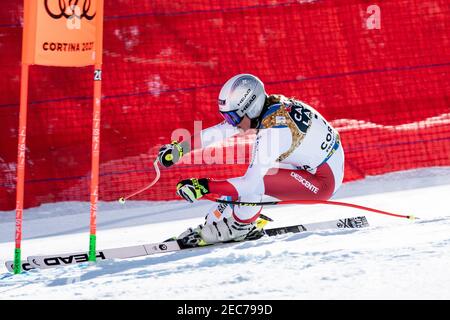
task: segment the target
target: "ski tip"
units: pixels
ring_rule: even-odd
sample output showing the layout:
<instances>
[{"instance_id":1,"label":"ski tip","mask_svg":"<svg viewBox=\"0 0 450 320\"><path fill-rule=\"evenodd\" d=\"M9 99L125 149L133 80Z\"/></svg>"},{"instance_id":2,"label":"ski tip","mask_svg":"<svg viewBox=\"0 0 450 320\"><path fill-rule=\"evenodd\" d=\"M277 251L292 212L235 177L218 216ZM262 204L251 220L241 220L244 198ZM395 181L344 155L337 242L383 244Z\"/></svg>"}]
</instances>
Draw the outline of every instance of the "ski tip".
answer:
<instances>
[{"instance_id":1,"label":"ski tip","mask_svg":"<svg viewBox=\"0 0 450 320\"><path fill-rule=\"evenodd\" d=\"M411 216L407 216L408 219L412 221L416 220L420 220L420 218L413 216L415 215L409 215Z\"/></svg>"},{"instance_id":2,"label":"ski tip","mask_svg":"<svg viewBox=\"0 0 450 320\"><path fill-rule=\"evenodd\" d=\"M12 261L6 261L5 264L5 266L9 272L13 272L14 270L14 264L13 266L14 262Z\"/></svg>"},{"instance_id":3,"label":"ski tip","mask_svg":"<svg viewBox=\"0 0 450 320\"><path fill-rule=\"evenodd\" d=\"M125 202L125 201L124 197L122 197L118 199L118 202L122 204L126 203Z\"/></svg>"}]
</instances>

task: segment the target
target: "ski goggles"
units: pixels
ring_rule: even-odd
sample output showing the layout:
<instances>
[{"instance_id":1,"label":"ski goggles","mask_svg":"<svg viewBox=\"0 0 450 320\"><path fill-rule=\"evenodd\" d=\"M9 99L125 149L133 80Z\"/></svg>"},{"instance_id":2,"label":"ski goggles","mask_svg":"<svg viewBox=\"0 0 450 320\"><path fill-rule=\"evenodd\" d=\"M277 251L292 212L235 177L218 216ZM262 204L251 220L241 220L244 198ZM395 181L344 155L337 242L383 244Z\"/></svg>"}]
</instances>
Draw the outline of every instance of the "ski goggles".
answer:
<instances>
[{"instance_id":1,"label":"ski goggles","mask_svg":"<svg viewBox=\"0 0 450 320\"><path fill-rule=\"evenodd\" d=\"M220 112L226 121L228 123L233 126L236 126L242 121L243 117L242 117L237 114L237 110L235 110L233 111L224 112L220 111Z\"/></svg>"}]
</instances>

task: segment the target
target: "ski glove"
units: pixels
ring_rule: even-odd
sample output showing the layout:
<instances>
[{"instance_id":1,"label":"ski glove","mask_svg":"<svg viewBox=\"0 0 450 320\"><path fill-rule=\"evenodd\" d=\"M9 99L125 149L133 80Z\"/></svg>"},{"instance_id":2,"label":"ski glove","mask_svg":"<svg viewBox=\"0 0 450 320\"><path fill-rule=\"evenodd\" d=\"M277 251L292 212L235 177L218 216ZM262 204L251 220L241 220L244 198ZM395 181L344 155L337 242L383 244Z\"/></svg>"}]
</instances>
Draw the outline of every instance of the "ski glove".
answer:
<instances>
[{"instance_id":1,"label":"ski glove","mask_svg":"<svg viewBox=\"0 0 450 320\"><path fill-rule=\"evenodd\" d=\"M174 140L171 144L167 144L162 146L159 151L158 155L158 159L161 165L165 167L169 167L175 164L183 155L183 149L181 145L181 144Z\"/></svg>"},{"instance_id":2,"label":"ski glove","mask_svg":"<svg viewBox=\"0 0 450 320\"><path fill-rule=\"evenodd\" d=\"M191 203L199 199L210 192L208 186L208 179L205 178L199 179L192 178L190 179L183 180L178 183L176 188L177 190L177 194L183 198Z\"/></svg>"}]
</instances>

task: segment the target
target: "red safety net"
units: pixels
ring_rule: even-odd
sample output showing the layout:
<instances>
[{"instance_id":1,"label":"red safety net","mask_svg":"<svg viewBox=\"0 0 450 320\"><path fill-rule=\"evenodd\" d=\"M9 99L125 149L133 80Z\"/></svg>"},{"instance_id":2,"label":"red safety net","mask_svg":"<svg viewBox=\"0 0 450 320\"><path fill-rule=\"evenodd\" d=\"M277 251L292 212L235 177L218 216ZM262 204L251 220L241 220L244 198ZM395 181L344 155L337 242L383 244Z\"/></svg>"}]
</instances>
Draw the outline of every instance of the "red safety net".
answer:
<instances>
[{"instance_id":1,"label":"red safety net","mask_svg":"<svg viewBox=\"0 0 450 320\"><path fill-rule=\"evenodd\" d=\"M105 2L103 88L101 132L100 200L115 200L148 184L155 176L152 164L160 145L171 142L173 131L183 128L193 133L194 121L201 121L203 129L222 120L217 110L216 100L222 84L236 73L253 73L265 82L267 92L294 96L317 109L340 130L346 156L345 181L360 179L366 176L421 167L450 165L450 8L447 0L405 0L377 1L375 8L372 1L254 0L208 1L127 0ZM93 68L62 68L33 66L30 73L25 198L25 207L58 201L89 201L93 76ZM0 204L0 210L14 210L19 100L21 40L23 7L21 0L3 2L0 14ZM192 177L224 178L243 175L250 153L240 154L230 142L224 149L203 150L206 156L199 165L185 161L169 169L162 169L159 184L134 199L162 200L176 199L175 186L178 179ZM211 159L232 159L233 164L210 164Z\"/></svg>"}]
</instances>

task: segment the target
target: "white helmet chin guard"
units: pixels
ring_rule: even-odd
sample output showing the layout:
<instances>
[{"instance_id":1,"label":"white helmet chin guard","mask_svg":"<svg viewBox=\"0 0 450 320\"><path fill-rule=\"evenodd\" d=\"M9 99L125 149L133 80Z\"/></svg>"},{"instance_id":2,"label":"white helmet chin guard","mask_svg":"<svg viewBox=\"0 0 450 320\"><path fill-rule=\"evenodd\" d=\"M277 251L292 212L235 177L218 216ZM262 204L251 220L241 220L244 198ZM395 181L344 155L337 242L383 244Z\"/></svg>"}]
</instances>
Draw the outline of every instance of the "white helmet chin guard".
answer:
<instances>
[{"instance_id":1,"label":"white helmet chin guard","mask_svg":"<svg viewBox=\"0 0 450 320\"><path fill-rule=\"evenodd\" d=\"M233 125L237 125L246 114L250 119L254 119L260 116L262 110L265 102L266 96L264 85L260 79L250 74L239 74L228 80L223 86L219 94L219 98L218 102L219 106L219 110L222 114L227 122Z\"/></svg>"}]
</instances>

